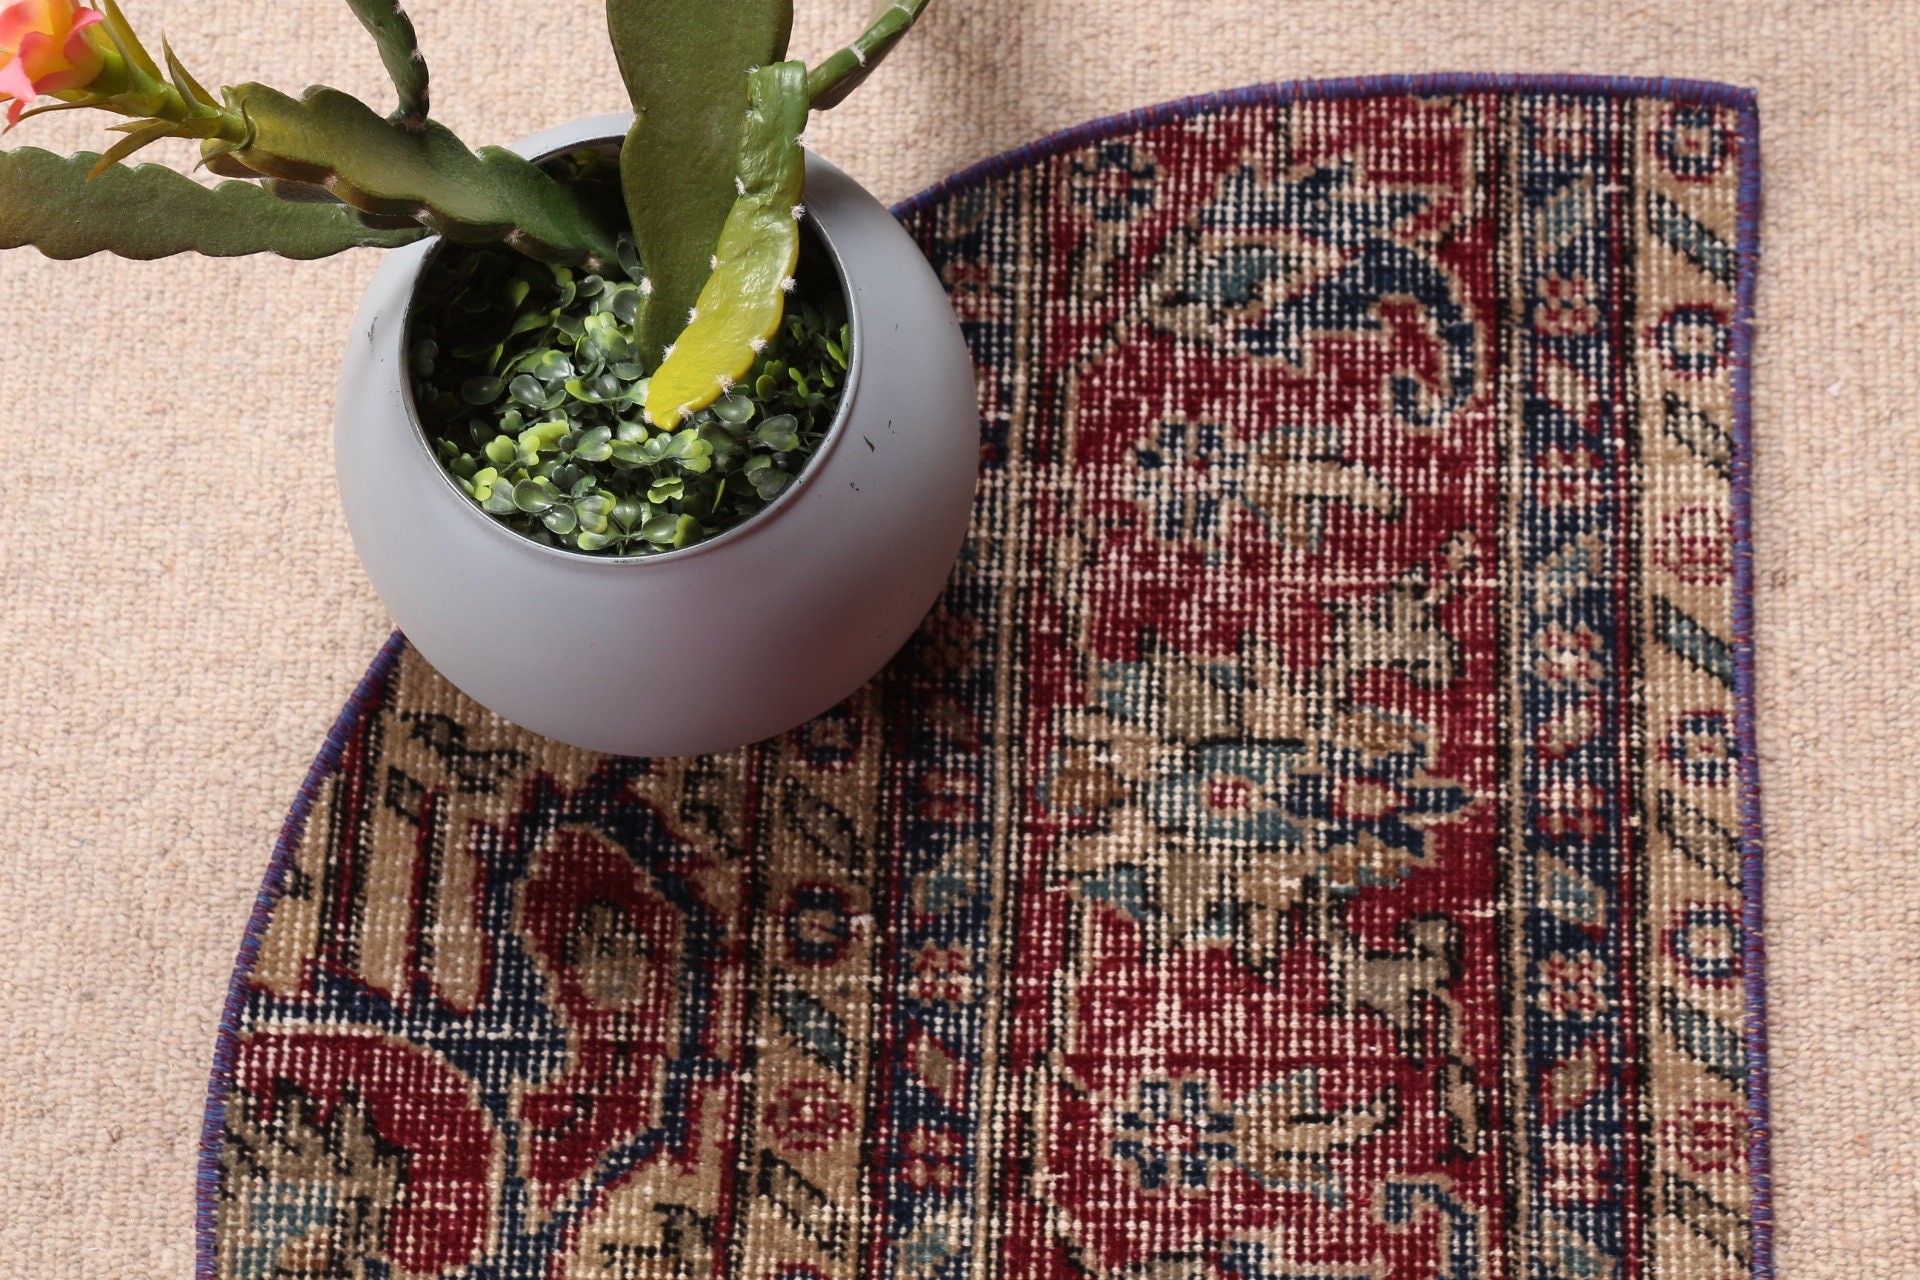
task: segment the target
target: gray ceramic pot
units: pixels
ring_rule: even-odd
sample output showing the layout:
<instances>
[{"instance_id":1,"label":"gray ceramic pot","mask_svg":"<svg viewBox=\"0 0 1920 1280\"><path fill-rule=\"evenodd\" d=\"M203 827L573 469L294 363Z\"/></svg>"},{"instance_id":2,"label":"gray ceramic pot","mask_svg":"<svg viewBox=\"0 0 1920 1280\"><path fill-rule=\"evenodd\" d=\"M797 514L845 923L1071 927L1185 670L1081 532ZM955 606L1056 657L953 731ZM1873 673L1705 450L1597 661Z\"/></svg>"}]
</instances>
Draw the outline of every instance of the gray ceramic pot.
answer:
<instances>
[{"instance_id":1,"label":"gray ceramic pot","mask_svg":"<svg viewBox=\"0 0 1920 1280\"><path fill-rule=\"evenodd\" d=\"M724 750L780 733L831 707L873 676L910 636L939 593L963 540L978 470L978 421L971 361L941 284L911 240L882 205L835 167L808 156L808 213L847 287L853 343L843 402L834 427L804 472L772 506L732 531L694 547L649 558L596 558L535 544L481 513L437 463L413 411L404 358L408 311L432 241L388 253L367 294L344 359L335 425L337 479L351 535L374 587L418 651L460 689L511 721L569 744L616 753L663 756ZM591 119L524 139L515 149L534 157L626 133L627 119Z\"/></svg>"}]
</instances>

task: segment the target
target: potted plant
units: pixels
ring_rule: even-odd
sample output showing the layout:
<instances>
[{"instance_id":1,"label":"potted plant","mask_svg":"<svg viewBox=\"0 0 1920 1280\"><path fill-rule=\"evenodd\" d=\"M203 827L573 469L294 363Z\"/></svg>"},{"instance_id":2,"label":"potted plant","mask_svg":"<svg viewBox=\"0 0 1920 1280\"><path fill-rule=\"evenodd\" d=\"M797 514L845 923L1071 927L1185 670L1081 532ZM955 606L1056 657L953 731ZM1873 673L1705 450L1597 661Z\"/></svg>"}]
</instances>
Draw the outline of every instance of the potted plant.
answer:
<instances>
[{"instance_id":1,"label":"potted plant","mask_svg":"<svg viewBox=\"0 0 1920 1280\"><path fill-rule=\"evenodd\" d=\"M277 253L304 259L369 245L392 250L369 288L343 362L335 425L336 466L349 529L374 586L419 651L465 692L515 722L575 745L627 754L672 755L726 749L788 729L852 693L902 645L936 597L963 539L979 455L971 364L939 280L882 205L800 144L808 114L843 100L906 31L927 0L893 2L854 41L814 68L786 58L791 0L734 4L722 25L688 0L607 0L608 27L634 114L575 122L503 147L469 148L428 114L428 76L408 18L392 0L347 0L376 42L399 99L389 115L323 86L295 98L251 82L208 92L167 46L156 61L112 0L20 0L0 13L0 91L12 123L45 111L96 107L128 117L105 153L0 152L0 248L33 245L49 256ZM217 185L127 157L168 136L194 139Z\"/></svg>"}]
</instances>

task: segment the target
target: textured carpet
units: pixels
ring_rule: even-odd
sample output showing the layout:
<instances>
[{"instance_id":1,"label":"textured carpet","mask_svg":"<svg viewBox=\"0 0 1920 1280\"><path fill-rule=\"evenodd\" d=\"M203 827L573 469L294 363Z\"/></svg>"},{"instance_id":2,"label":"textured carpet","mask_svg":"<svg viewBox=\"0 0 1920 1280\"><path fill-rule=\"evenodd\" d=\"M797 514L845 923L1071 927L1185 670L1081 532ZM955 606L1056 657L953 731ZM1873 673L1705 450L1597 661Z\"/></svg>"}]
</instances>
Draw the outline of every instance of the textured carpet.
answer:
<instances>
[{"instance_id":1,"label":"textured carpet","mask_svg":"<svg viewBox=\"0 0 1920 1280\"><path fill-rule=\"evenodd\" d=\"M1111 119L982 166L903 209L954 299L980 374L983 484L961 566L909 650L849 703L775 742L719 756L650 762L571 751L507 725L458 694L396 638L380 655L307 783L269 876L223 1025L203 1169L203 1265L208 1276L1092 1276L1117 1280L1770 1275L1757 891L1749 706L1746 383L1760 157L1751 96L1717 86L1476 80L1245 91Z\"/></svg>"},{"instance_id":2,"label":"textured carpet","mask_svg":"<svg viewBox=\"0 0 1920 1280\"><path fill-rule=\"evenodd\" d=\"M295 778L390 625L360 575L328 492L331 372L373 260L50 264L19 254L0 257L0 294L16 323L0 336L0 373L15 431L0 522L0 646L0 894L9 909L0 991L0 1276L187 1276L200 1095L234 941ZM1920 1056L1916 750L1920 621L1912 530L1920 457L1911 447L1920 362L1909 314L1920 276L1917 136L1920 12L1902 0L1837 4L1566 0L1468 7L1451 0L1247 0L1021 4L936 0L923 27L863 93L810 127L812 142L889 200L987 155L1085 119L1218 86L1386 70L1492 69L1694 76L1756 86L1767 123L1766 262L1758 312L1755 496L1761 757L1767 782L1778 1247L1784 1275L1848 1277L1882 1271L1920 1236L1920 1170L1906 1140L1920 1125L1909 1069ZM491 140L620 105L611 60L584 23L580 42L551 38L496 0L414 0L445 117L470 138ZM377 96L382 78L363 34L336 0L288 0L236 24L232 7L140 0L142 29L163 30L202 79L331 84ZM824 0L802 7L796 47L816 56L864 15L865 0ZM98 125L69 114L28 122L16 140L97 147ZM110 444L106 453L77 450L76 423ZM85 311L79 329L50 318L61 303Z\"/></svg>"}]
</instances>

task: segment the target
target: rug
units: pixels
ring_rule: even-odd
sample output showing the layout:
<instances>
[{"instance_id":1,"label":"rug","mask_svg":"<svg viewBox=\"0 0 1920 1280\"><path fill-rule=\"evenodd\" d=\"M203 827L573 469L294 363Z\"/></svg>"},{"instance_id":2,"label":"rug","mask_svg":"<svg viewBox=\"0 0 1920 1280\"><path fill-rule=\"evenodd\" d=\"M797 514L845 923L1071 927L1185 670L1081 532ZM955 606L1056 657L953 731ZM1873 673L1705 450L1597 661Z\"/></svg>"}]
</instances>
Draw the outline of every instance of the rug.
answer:
<instances>
[{"instance_id":1,"label":"rug","mask_svg":"<svg viewBox=\"0 0 1920 1280\"><path fill-rule=\"evenodd\" d=\"M1185 101L1089 125L979 166L896 209L946 281L979 366L982 475L973 531L946 593L905 653L855 698L785 737L725 755L654 761L584 754L516 730L457 694L396 636L372 664L301 789L242 947L214 1065L200 1188L201 1275L239 1278L1173 1280L1716 1280L1769 1275L1757 788L1753 758L1747 392L1758 195L1757 117L1751 93L1703 83L1447 77L1264 87Z\"/></svg>"}]
</instances>

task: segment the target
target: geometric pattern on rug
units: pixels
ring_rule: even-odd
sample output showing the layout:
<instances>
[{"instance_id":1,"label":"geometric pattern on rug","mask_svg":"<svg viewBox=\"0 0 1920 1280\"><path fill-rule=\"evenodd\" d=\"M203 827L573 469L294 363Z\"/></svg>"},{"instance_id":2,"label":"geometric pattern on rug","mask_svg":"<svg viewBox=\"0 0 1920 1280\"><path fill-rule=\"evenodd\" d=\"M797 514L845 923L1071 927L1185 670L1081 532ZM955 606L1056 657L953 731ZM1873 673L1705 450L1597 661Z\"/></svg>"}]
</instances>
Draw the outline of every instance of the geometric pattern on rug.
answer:
<instances>
[{"instance_id":1,"label":"geometric pattern on rug","mask_svg":"<svg viewBox=\"0 0 1920 1280\"><path fill-rule=\"evenodd\" d=\"M1137 1280L1722 1280L1768 1273L1744 464L1757 136L1751 95L1711 85L1476 80L1269 86L1106 120L982 166L898 210L949 288L979 368L983 472L972 531L948 590L905 653L848 703L781 738L723 755L650 761L573 751L513 727L465 700L396 637L367 674L301 793L246 938L214 1070L201 1192L201 1275L235 1279L964 1278Z\"/></svg>"}]
</instances>

